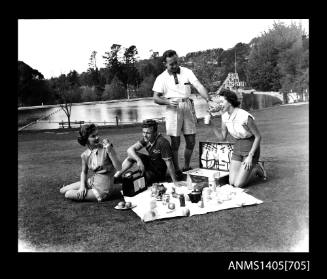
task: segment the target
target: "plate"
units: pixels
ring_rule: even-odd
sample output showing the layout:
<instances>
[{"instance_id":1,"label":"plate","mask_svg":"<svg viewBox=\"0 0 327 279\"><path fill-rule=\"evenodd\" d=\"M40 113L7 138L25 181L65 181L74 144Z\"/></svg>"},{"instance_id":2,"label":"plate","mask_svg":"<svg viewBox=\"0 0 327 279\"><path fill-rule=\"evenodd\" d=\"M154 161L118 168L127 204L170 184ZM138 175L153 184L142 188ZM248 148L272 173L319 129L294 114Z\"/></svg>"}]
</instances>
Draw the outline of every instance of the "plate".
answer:
<instances>
[{"instance_id":1,"label":"plate","mask_svg":"<svg viewBox=\"0 0 327 279\"><path fill-rule=\"evenodd\" d=\"M114 207L115 209L120 210L128 210L136 207L136 205L132 205L131 207L127 208L125 207L121 208L117 206Z\"/></svg>"}]
</instances>

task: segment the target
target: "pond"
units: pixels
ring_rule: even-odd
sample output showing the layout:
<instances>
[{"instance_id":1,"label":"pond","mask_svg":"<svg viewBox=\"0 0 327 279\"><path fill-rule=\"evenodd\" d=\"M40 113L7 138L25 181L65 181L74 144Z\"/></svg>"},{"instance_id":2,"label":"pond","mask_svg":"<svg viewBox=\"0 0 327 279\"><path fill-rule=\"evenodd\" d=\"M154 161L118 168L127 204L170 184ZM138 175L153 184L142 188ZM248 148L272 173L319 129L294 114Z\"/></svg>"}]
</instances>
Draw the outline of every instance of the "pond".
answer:
<instances>
[{"instance_id":1,"label":"pond","mask_svg":"<svg viewBox=\"0 0 327 279\"><path fill-rule=\"evenodd\" d=\"M153 118L158 119L164 117L165 106L156 105L151 97L142 99L130 100L101 103L73 104L71 111L71 122L78 121L92 122L101 125L116 125L116 117L118 117L119 124L141 123L144 119ZM23 130L55 129L59 128L59 122L63 121L67 121L67 117L60 107L56 106L50 107L41 107L33 109L22 109L18 110L18 128L37 120L37 122L28 126ZM258 109L281 103L280 99L273 96L261 94L243 94L243 99L242 104L244 109ZM207 112L207 105L205 100L201 97L191 95L194 102L197 118L203 118Z\"/></svg>"}]
</instances>

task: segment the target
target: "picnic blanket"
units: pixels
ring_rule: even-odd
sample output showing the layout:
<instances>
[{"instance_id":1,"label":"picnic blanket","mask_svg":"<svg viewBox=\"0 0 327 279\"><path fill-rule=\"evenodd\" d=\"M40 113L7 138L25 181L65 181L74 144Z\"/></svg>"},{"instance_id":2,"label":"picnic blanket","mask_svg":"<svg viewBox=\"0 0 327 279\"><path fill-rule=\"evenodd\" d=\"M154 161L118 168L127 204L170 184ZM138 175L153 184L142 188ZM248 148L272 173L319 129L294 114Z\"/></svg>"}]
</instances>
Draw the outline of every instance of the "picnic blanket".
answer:
<instances>
[{"instance_id":1,"label":"picnic blanket","mask_svg":"<svg viewBox=\"0 0 327 279\"><path fill-rule=\"evenodd\" d=\"M243 189L234 187L228 184L217 188L210 194L210 198L203 198L203 207L200 207L200 204L192 202L188 200L185 201L185 207L181 207L180 204L179 199L170 195L170 201L175 204L175 210L170 210L167 205L164 205L162 201L155 201L156 207L154 208L151 207L151 201L154 202L154 199L151 195L151 191L149 188L146 190L133 197L124 196L124 201L133 203L131 204L137 206L131 209L145 222L166 218L170 218L184 216L190 216L232 208L240 207L250 205L260 204L264 202L246 193ZM188 195L191 191L187 186L182 183L180 187L175 187L173 183L162 183L167 189L166 193L172 193L172 187L174 187L177 194L181 194Z\"/></svg>"}]
</instances>

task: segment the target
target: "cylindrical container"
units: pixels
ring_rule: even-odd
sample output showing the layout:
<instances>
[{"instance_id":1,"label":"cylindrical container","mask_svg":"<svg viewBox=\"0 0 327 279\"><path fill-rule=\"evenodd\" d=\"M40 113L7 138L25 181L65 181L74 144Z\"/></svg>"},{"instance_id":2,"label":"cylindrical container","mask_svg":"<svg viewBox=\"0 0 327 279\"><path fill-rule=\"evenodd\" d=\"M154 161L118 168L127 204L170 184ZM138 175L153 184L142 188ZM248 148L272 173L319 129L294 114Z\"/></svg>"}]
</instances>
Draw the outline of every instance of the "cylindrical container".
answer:
<instances>
[{"instance_id":1,"label":"cylindrical container","mask_svg":"<svg viewBox=\"0 0 327 279\"><path fill-rule=\"evenodd\" d=\"M211 114L207 114L206 116L205 114L204 120L204 124L209 125L210 124Z\"/></svg>"},{"instance_id":2,"label":"cylindrical container","mask_svg":"<svg viewBox=\"0 0 327 279\"><path fill-rule=\"evenodd\" d=\"M192 179L190 175L191 174L187 174L187 181L186 179L187 183L187 186L188 190L193 190L193 186Z\"/></svg>"},{"instance_id":3,"label":"cylindrical container","mask_svg":"<svg viewBox=\"0 0 327 279\"><path fill-rule=\"evenodd\" d=\"M187 195L189 196L191 202L194 203L196 203L200 201L201 199L201 195L202 193L197 191L193 191Z\"/></svg>"},{"instance_id":4,"label":"cylindrical container","mask_svg":"<svg viewBox=\"0 0 327 279\"><path fill-rule=\"evenodd\" d=\"M180 206L183 207L185 206L185 198L183 194L182 194L180 195L179 196Z\"/></svg>"},{"instance_id":5,"label":"cylindrical container","mask_svg":"<svg viewBox=\"0 0 327 279\"><path fill-rule=\"evenodd\" d=\"M151 197L156 197L158 193L158 190L156 185L152 185L154 186L151 186Z\"/></svg>"},{"instance_id":6,"label":"cylindrical container","mask_svg":"<svg viewBox=\"0 0 327 279\"><path fill-rule=\"evenodd\" d=\"M211 190L207 187L205 187L202 191L202 195L203 201L205 204L209 202L210 198L210 194Z\"/></svg>"},{"instance_id":7,"label":"cylindrical container","mask_svg":"<svg viewBox=\"0 0 327 279\"><path fill-rule=\"evenodd\" d=\"M218 171L214 174L214 178L216 186L217 187L221 186L220 185L219 178L220 180L220 172Z\"/></svg>"},{"instance_id":8,"label":"cylindrical container","mask_svg":"<svg viewBox=\"0 0 327 279\"><path fill-rule=\"evenodd\" d=\"M213 177L209 177L208 183L209 185L209 189L213 190L211 191L216 191L216 183L214 178Z\"/></svg>"},{"instance_id":9,"label":"cylindrical container","mask_svg":"<svg viewBox=\"0 0 327 279\"><path fill-rule=\"evenodd\" d=\"M198 206L201 208L204 208L203 196L202 198L201 196L201 200L198 202Z\"/></svg>"}]
</instances>

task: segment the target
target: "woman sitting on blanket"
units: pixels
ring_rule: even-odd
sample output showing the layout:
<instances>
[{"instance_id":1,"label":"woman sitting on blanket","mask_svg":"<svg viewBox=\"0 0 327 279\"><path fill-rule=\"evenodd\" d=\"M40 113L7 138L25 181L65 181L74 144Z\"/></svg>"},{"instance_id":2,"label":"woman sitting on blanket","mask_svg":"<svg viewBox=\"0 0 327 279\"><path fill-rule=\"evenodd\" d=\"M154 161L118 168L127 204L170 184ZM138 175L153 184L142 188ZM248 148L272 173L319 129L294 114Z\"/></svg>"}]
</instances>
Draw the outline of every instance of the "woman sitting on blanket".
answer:
<instances>
[{"instance_id":1,"label":"woman sitting on blanket","mask_svg":"<svg viewBox=\"0 0 327 279\"><path fill-rule=\"evenodd\" d=\"M116 171L121 170L121 163L118 158L112 143L110 143L108 139L103 139L101 143L96 125L92 124L87 124L82 126L79 133L80 135L77 140L83 146L87 146L87 149L81 154L82 164L82 169L80 181L63 187L60 189L60 193L64 194L67 199L79 201L96 201L100 202L108 199L121 190L121 185L117 184L114 184L114 175ZM87 175L90 168L94 173L91 177L87 179Z\"/></svg>"},{"instance_id":2,"label":"woman sitting on blanket","mask_svg":"<svg viewBox=\"0 0 327 279\"><path fill-rule=\"evenodd\" d=\"M254 117L243 109L238 108L240 103L235 93L223 88L219 94L221 99L222 113L221 120L222 118L221 132L219 132L217 127L215 127L211 124L212 129L220 142L226 140L227 134L227 130L235 140L229 173L229 184L238 187L243 187L253 179L256 175L266 179L266 172L262 163L258 162L260 154L260 146L261 136L254 121Z\"/></svg>"}]
</instances>

